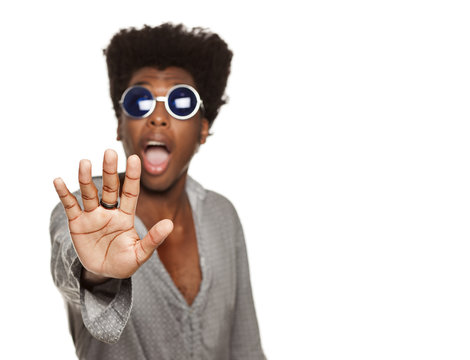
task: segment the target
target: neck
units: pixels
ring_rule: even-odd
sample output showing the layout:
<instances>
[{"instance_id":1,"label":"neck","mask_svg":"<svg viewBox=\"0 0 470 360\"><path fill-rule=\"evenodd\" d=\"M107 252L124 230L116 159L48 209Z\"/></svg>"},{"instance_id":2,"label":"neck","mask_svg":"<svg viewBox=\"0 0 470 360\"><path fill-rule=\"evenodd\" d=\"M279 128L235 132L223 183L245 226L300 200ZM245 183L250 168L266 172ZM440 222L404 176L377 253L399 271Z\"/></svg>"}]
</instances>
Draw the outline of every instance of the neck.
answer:
<instances>
[{"instance_id":1,"label":"neck","mask_svg":"<svg viewBox=\"0 0 470 360\"><path fill-rule=\"evenodd\" d=\"M140 218L142 214L151 213L153 217L160 219L169 219L174 222L178 220L179 216L181 216L189 202L185 189L187 173L184 173L174 184L164 191L156 191L146 188L141 185L140 190L139 198L137 206L137 214Z\"/></svg>"}]
</instances>

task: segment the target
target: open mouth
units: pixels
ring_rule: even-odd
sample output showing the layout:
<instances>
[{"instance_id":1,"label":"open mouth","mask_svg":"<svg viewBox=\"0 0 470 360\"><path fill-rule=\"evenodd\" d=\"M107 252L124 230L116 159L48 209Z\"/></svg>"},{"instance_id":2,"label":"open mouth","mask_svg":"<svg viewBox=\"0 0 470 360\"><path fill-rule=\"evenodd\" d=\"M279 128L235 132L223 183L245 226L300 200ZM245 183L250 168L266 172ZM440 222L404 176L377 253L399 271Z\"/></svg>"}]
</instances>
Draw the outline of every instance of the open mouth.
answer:
<instances>
[{"instance_id":1,"label":"open mouth","mask_svg":"<svg viewBox=\"0 0 470 360\"><path fill-rule=\"evenodd\" d=\"M150 141L147 145L145 151L146 157L150 164L157 166L162 164L167 161L170 154L167 147L165 143L156 141Z\"/></svg>"},{"instance_id":2,"label":"open mouth","mask_svg":"<svg viewBox=\"0 0 470 360\"><path fill-rule=\"evenodd\" d=\"M167 146L164 142L156 141L149 141L146 146L144 152L144 165L149 172L156 174L162 173L166 169L170 156L170 152Z\"/></svg>"}]
</instances>

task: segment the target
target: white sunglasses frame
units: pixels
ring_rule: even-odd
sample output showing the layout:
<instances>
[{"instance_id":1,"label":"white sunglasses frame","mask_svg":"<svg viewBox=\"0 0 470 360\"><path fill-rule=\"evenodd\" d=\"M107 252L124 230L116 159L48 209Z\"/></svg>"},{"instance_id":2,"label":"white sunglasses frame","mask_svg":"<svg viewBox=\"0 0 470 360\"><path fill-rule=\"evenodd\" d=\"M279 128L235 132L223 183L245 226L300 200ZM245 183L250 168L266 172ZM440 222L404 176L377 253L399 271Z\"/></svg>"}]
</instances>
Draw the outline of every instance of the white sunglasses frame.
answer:
<instances>
[{"instance_id":1,"label":"white sunglasses frame","mask_svg":"<svg viewBox=\"0 0 470 360\"><path fill-rule=\"evenodd\" d=\"M128 113L123 105L124 99L128 92L135 88L143 88L147 90L151 93L149 89L143 86L139 85L132 86L126 89L122 95L119 103L122 109L126 115L134 119L142 119L147 117L152 114L155 109L157 102L164 102L166 111L174 118L180 120L186 120L194 116L200 109L204 110L204 106L199 94L196 89L189 85L183 84L178 84L169 89L166 96L161 96L153 97L153 102L151 107L145 115L137 117L132 115ZM168 104L168 95L174 90L181 87L186 88L190 90L195 94L196 98L197 104L194 109L189 115L181 116L174 113L170 108Z\"/></svg>"}]
</instances>

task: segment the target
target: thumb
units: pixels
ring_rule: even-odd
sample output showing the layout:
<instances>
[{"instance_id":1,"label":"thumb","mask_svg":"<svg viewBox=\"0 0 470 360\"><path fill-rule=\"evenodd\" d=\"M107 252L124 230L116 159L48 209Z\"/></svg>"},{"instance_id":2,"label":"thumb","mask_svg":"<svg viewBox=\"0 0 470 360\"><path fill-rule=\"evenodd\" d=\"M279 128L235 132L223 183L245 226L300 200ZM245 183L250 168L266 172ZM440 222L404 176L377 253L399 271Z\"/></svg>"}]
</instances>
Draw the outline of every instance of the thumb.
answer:
<instances>
[{"instance_id":1,"label":"thumb","mask_svg":"<svg viewBox=\"0 0 470 360\"><path fill-rule=\"evenodd\" d=\"M173 223L170 219L165 219L160 221L151 228L143 239L139 241L141 245L137 247L136 255L138 263L142 264L150 258L154 251L166 238L173 230Z\"/></svg>"}]
</instances>

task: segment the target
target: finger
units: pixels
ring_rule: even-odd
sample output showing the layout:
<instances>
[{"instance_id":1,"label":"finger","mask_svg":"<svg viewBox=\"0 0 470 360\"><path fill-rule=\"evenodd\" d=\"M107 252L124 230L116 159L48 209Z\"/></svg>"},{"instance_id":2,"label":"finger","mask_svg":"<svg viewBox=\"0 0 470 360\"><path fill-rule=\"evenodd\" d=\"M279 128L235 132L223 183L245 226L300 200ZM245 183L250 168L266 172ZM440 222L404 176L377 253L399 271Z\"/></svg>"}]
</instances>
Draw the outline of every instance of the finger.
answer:
<instances>
[{"instance_id":1,"label":"finger","mask_svg":"<svg viewBox=\"0 0 470 360\"><path fill-rule=\"evenodd\" d=\"M125 178L122 191L121 198L120 209L127 214L134 214L136 208L140 187L141 164L138 155L131 155L127 160L127 165Z\"/></svg>"},{"instance_id":2,"label":"finger","mask_svg":"<svg viewBox=\"0 0 470 360\"><path fill-rule=\"evenodd\" d=\"M88 160L81 160L79 167L79 181L82 198L84 210L85 212L89 212L95 210L99 205L98 192L92 180L91 169L91 162Z\"/></svg>"},{"instance_id":3,"label":"finger","mask_svg":"<svg viewBox=\"0 0 470 360\"><path fill-rule=\"evenodd\" d=\"M103 180L102 197L102 201L107 204L115 204L118 198L119 184L119 177L117 173L117 162L118 158L117 153L113 150L109 149L105 151L103 162Z\"/></svg>"},{"instance_id":4,"label":"finger","mask_svg":"<svg viewBox=\"0 0 470 360\"><path fill-rule=\"evenodd\" d=\"M137 243L137 249L136 251L137 261L140 265L149 259L155 250L167 237L171 233L173 229L173 223L170 219L162 220L152 227L144 238Z\"/></svg>"},{"instance_id":5,"label":"finger","mask_svg":"<svg viewBox=\"0 0 470 360\"><path fill-rule=\"evenodd\" d=\"M54 185L61 202L63 205L68 219L71 221L75 219L81 215L82 211L78 202L74 195L70 193L64 182L61 178L56 178L54 181Z\"/></svg>"}]
</instances>

